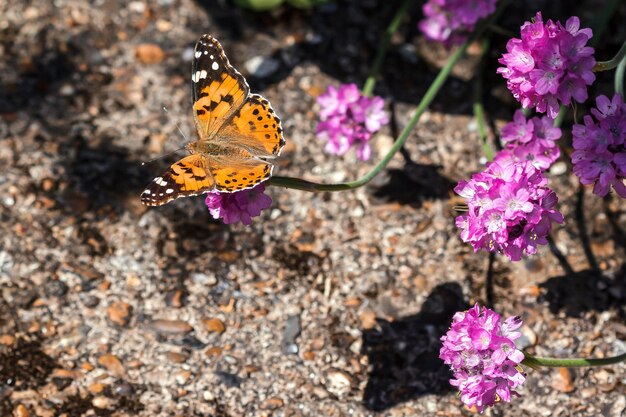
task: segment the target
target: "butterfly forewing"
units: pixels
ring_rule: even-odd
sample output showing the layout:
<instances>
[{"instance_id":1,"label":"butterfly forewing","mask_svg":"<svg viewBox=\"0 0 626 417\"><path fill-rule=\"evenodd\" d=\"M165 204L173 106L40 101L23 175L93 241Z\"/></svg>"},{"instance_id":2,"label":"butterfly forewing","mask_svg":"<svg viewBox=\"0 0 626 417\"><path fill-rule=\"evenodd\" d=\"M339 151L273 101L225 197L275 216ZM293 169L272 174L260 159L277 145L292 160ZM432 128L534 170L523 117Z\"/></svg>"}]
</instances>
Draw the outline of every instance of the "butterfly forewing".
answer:
<instances>
[{"instance_id":1,"label":"butterfly forewing","mask_svg":"<svg viewBox=\"0 0 626 417\"><path fill-rule=\"evenodd\" d=\"M204 35L197 43L194 52L194 57L192 67L192 95L194 116L200 139L212 138L229 118L243 105L249 94L249 87L244 77L235 69L231 66L219 42L215 39L208 35Z\"/></svg>"}]
</instances>

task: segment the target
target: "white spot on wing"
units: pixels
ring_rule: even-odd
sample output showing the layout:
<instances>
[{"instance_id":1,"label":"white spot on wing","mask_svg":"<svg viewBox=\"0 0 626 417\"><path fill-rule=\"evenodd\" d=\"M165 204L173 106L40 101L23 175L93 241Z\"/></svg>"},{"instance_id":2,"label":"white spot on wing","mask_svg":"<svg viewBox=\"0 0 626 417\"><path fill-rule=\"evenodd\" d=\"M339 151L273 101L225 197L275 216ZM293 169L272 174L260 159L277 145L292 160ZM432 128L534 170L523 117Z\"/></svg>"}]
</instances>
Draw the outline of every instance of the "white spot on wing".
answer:
<instances>
[{"instance_id":1,"label":"white spot on wing","mask_svg":"<svg viewBox=\"0 0 626 417\"><path fill-rule=\"evenodd\" d=\"M173 192L174 190L170 188L169 188L164 191L168 194L174 193Z\"/></svg>"},{"instance_id":2,"label":"white spot on wing","mask_svg":"<svg viewBox=\"0 0 626 417\"><path fill-rule=\"evenodd\" d=\"M214 70L218 70L219 68L219 67L218 63L214 61L212 64L212 69Z\"/></svg>"},{"instance_id":3,"label":"white spot on wing","mask_svg":"<svg viewBox=\"0 0 626 417\"><path fill-rule=\"evenodd\" d=\"M208 74L207 71L203 70L201 71L200 71L199 75L199 79L204 79L206 78Z\"/></svg>"},{"instance_id":4,"label":"white spot on wing","mask_svg":"<svg viewBox=\"0 0 626 417\"><path fill-rule=\"evenodd\" d=\"M202 55L202 51L196 51L195 53L195 57L198 58ZM205 55L206 53L208 51L205 51Z\"/></svg>"}]
</instances>

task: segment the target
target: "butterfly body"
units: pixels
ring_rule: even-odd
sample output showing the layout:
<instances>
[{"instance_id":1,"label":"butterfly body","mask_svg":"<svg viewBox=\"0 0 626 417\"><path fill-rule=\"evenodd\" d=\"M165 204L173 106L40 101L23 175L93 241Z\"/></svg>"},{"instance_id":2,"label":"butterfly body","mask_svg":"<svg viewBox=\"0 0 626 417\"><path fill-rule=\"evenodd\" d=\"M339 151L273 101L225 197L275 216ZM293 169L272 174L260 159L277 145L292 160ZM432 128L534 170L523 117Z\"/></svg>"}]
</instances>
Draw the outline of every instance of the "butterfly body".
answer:
<instances>
[{"instance_id":1,"label":"butterfly body","mask_svg":"<svg viewBox=\"0 0 626 417\"><path fill-rule=\"evenodd\" d=\"M268 160L278 156L285 143L280 122L269 102L258 94L250 94L248 85L244 77L229 63L219 42L206 34L196 44L192 69L192 88L193 114L199 139L185 145L190 154L170 166L166 172L152 182L141 195L142 203L152 206L162 205L177 198L201 194L216 190L222 192L234 192L253 187L269 178L272 173L273 166Z\"/></svg>"}]
</instances>

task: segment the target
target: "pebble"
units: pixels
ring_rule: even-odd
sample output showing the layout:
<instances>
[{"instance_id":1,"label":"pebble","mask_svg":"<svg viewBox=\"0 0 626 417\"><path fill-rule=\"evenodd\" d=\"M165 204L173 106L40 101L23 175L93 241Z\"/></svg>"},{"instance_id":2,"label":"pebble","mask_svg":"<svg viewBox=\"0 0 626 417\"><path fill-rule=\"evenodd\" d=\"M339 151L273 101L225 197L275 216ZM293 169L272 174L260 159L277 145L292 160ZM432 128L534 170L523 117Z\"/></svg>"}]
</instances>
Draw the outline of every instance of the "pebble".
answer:
<instances>
[{"instance_id":1,"label":"pebble","mask_svg":"<svg viewBox=\"0 0 626 417\"><path fill-rule=\"evenodd\" d=\"M106 386L102 383L100 382L96 382L89 385L88 385L87 389L91 394L96 395L100 394L104 391L105 387Z\"/></svg>"},{"instance_id":2,"label":"pebble","mask_svg":"<svg viewBox=\"0 0 626 417\"><path fill-rule=\"evenodd\" d=\"M180 290L174 290L166 293L165 297L165 301L166 305L175 308L179 308L183 307L186 301L186 296L184 292Z\"/></svg>"},{"instance_id":3,"label":"pebble","mask_svg":"<svg viewBox=\"0 0 626 417\"><path fill-rule=\"evenodd\" d=\"M14 408L13 413L13 417L30 417L30 413L26 407L22 404L19 404Z\"/></svg>"},{"instance_id":4,"label":"pebble","mask_svg":"<svg viewBox=\"0 0 626 417\"><path fill-rule=\"evenodd\" d=\"M106 369L114 375L118 377L125 377L125 369L121 361L117 356L110 354L103 354L98 359L98 364Z\"/></svg>"},{"instance_id":5,"label":"pebble","mask_svg":"<svg viewBox=\"0 0 626 417\"><path fill-rule=\"evenodd\" d=\"M574 382L574 374L572 370L568 368L558 368L558 374L554 376L551 386L555 389L562 392L567 393L574 391L576 388Z\"/></svg>"},{"instance_id":6,"label":"pebble","mask_svg":"<svg viewBox=\"0 0 626 417\"><path fill-rule=\"evenodd\" d=\"M125 327L127 326L131 316L132 308L128 303L122 301L118 301L113 303L107 307L107 315L110 321L115 324L121 327Z\"/></svg>"},{"instance_id":7,"label":"pebble","mask_svg":"<svg viewBox=\"0 0 626 417\"><path fill-rule=\"evenodd\" d=\"M244 66L249 74L255 77L260 78L265 78L270 76L278 70L280 66L280 62L274 58L268 57L256 56L251 58L244 63Z\"/></svg>"},{"instance_id":8,"label":"pebble","mask_svg":"<svg viewBox=\"0 0 626 417\"><path fill-rule=\"evenodd\" d=\"M189 333L194 330L192 326L188 323L181 320L176 320L158 319L151 322L149 326L154 331L160 334L165 335L177 335Z\"/></svg>"},{"instance_id":9,"label":"pebble","mask_svg":"<svg viewBox=\"0 0 626 417\"><path fill-rule=\"evenodd\" d=\"M260 407L261 409L266 410L275 410L284 406L284 401L278 397L271 397L263 402Z\"/></svg>"},{"instance_id":10,"label":"pebble","mask_svg":"<svg viewBox=\"0 0 626 417\"><path fill-rule=\"evenodd\" d=\"M213 275L209 275L202 273L195 273L191 274L191 280L195 283L199 285L209 286L213 286L217 284L217 278Z\"/></svg>"},{"instance_id":11,"label":"pebble","mask_svg":"<svg viewBox=\"0 0 626 417\"><path fill-rule=\"evenodd\" d=\"M151 64L155 64L160 62L165 58L165 54L161 47L155 44L148 43L144 43L137 46L135 50L136 57L141 63L150 65Z\"/></svg>"},{"instance_id":12,"label":"pebble","mask_svg":"<svg viewBox=\"0 0 626 417\"><path fill-rule=\"evenodd\" d=\"M283 337L281 343L281 349L284 354L296 354L299 352L299 348L296 342L296 338L300 335L301 331L301 321L299 315L291 315L287 318L283 332Z\"/></svg>"},{"instance_id":13,"label":"pebble","mask_svg":"<svg viewBox=\"0 0 626 417\"><path fill-rule=\"evenodd\" d=\"M176 382L180 385L185 385L189 380L192 374L193 373L189 370L181 370L176 373L175 378Z\"/></svg>"},{"instance_id":14,"label":"pebble","mask_svg":"<svg viewBox=\"0 0 626 417\"><path fill-rule=\"evenodd\" d=\"M202 321L204 327L208 332L221 334L225 331L225 327L224 323L220 320L216 318L204 318Z\"/></svg>"},{"instance_id":15,"label":"pebble","mask_svg":"<svg viewBox=\"0 0 626 417\"><path fill-rule=\"evenodd\" d=\"M340 398L344 397L349 393L352 388L353 381L351 376L345 372L334 368L329 370L325 374L325 378L324 385L327 391L332 394Z\"/></svg>"}]
</instances>

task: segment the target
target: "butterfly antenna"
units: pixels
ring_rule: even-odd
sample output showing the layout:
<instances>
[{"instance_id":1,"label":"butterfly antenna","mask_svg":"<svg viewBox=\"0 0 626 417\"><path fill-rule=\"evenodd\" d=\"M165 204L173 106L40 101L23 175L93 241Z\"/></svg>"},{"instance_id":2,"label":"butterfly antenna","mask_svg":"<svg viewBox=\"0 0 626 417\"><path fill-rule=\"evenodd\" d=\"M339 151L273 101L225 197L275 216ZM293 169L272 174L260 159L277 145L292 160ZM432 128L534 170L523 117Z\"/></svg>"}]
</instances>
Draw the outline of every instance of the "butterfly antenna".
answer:
<instances>
[{"instance_id":1,"label":"butterfly antenna","mask_svg":"<svg viewBox=\"0 0 626 417\"><path fill-rule=\"evenodd\" d=\"M166 157L186 148L186 146L183 146L170 152L166 154L162 155L150 160L143 162L142 161L142 166L146 164L151 163L158 160ZM175 122L175 125L180 133L187 142L188 140L185 134L178 123L179 122ZM168 109L164 106L162 108L164 112L169 113Z\"/></svg>"},{"instance_id":2,"label":"butterfly antenna","mask_svg":"<svg viewBox=\"0 0 626 417\"><path fill-rule=\"evenodd\" d=\"M142 166L148 164L176 153L181 150L185 149L186 146L183 146L179 148L165 154L152 159L141 163Z\"/></svg>"},{"instance_id":3,"label":"butterfly antenna","mask_svg":"<svg viewBox=\"0 0 626 417\"><path fill-rule=\"evenodd\" d=\"M175 125L180 133L186 141L189 141L185 134L182 130L178 122L175 122ZM168 113L168 109L164 106L163 107L164 112Z\"/></svg>"}]
</instances>

